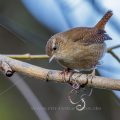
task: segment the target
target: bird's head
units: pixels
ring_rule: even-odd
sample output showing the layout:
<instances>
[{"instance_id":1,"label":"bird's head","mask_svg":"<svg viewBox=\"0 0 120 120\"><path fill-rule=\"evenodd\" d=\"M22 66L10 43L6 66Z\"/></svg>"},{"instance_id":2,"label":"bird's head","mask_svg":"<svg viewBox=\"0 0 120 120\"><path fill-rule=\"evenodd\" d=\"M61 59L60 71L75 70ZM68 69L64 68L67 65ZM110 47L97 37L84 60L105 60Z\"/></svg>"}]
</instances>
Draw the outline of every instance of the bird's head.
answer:
<instances>
[{"instance_id":1,"label":"bird's head","mask_svg":"<svg viewBox=\"0 0 120 120\"><path fill-rule=\"evenodd\" d=\"M49 62L50 62L54 59L59 59L61 56L61 51L65 49L63 48L64 44L64 40L65 42L64 38L61 33L57 33L59 34L56 34L49 39L46 45L46 54L50 57Z\"/></svg>"}]
</instances>

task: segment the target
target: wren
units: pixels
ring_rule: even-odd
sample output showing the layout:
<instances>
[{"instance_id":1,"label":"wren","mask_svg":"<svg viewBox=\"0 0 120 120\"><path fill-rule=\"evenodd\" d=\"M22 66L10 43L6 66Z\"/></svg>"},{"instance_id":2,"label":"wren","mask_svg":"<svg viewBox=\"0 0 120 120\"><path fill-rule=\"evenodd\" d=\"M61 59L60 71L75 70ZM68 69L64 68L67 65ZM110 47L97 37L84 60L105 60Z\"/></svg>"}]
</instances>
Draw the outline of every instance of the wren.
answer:
<instances>
[{"instance_id":1,"label":"wren","mask_svg":"<svg viewBox=\"0 0 120 120\"><path fill-rule=\"evenodd\" d=\"M111 40L112 38L107 34L105 30L105 26L106 24L113 14L112 11L107 11L106 13L98 23L93 27L79 27L73 28L67 31L58 33L52 36L48 41L46 47L46 52L47 54L50 58L49 62L50 62L54 59L61 65L66 69L69 69L67 68L74 70L85 71L94 70L105 53L106 51L106 46L105 41L107 40Z\"/></svg>"}]
</instances>

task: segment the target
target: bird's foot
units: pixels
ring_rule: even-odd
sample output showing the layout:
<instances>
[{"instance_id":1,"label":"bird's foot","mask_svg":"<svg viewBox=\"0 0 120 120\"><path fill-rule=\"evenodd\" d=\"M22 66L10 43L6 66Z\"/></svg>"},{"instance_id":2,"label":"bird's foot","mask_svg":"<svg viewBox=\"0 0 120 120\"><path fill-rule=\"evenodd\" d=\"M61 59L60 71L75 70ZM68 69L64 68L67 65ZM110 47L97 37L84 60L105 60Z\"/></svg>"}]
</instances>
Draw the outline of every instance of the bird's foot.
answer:
<instances>
[{"instance_id":1,"label":"bird's foot","mask_svg":"<svg viewBox=\"0 0 120 120\"><path fill-rule=\"evenodd\" d=\"M62 75L62 79L66 81L65 78L65 76L69 74L69 72L71 77L72 75L71 76L72 72L70 70L72 69L66 68L60 73Z\"/></svg>"}]
</instances>

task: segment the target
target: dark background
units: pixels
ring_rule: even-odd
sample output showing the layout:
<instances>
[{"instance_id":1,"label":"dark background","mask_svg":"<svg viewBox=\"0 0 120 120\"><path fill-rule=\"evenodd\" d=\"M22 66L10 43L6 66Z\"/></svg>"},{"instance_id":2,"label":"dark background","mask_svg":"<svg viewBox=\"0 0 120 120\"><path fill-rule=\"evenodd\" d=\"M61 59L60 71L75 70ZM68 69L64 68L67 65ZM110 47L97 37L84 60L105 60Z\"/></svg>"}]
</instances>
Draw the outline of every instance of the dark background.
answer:
<instances>
[{"instance_id":1,"label":"dark background","mask_svg":"<svg viewBox=\"0 0 120 120\"><path fill-rule=\"evenodd\" d=\"M73 88L66 84L61 84L49 82L44 82L37 79L21 75L16 75L16 76L10 79L7 78L1 74L0 77L0 120L36 120L40 119L63 120L83 119L85 120L89 119L90 120L119 120L120 116L120 107L119 98L112 91L108 90L93 89L93 92L91 96L87 98L86 103L86 109L80 112L72 109L76 106L70 104L67 98L69 91ZM71 21L72 16L71 16L66 12L72 13L72 9L74 12L74 7L69 7L71 8L66 9L67 5L61 0L58 0L59 2L54 1L61 12L62 16L64 20L64 26L58 26L59 22L57 21L53 24L48 25L52 19L47 19L47 25L44 21L41 14L40 15L41 21L34 16L25 6L24 2L17 0L0 0L0 24L7 28L7 29L13 33L13 34L3 29L3 27L0 28L0 50L1 54L23 54L27 53L36 54L45 54L45 46L47 41L54 33L66 30L70 28L78 25L78 20L75 16ZM91 15L90 13L82 15L84 19L80 21L79 25L86 25L90 26L95 24L98 19L103 15L105 11L102 7L95 3L95 1L90 0L86 8L91 10ZM55 61L49 64L47 59L43 60L24 60L27 62L43 67L53 69L62 69ZM114 35L118 33L120 28L118 24L114 22L114 17L111 22L111 27L115 31ZM35 103L33 99L35 97L42 104L43 108L34 106L34 104L32 107L28 101L28 99L32 101L33 104ZM27 87L24 88L20 87L24 85L22 85L19 79L22 79L23 83L28 85L29 89L35 94L33 96L26 91ZM109 67L105 66L101 68L101 75L107 69L108 72ZM40 117L40 113L42 113L43 109L47 112L49 118L44 115ZM96 20L90 20L90 18L84 21L85 17L83 16L91 16ZM80 7L82 12L85 11L85 7L82 7L83 3ZM110 76L115 77L115 75L113 76L109 73L104 74L104 76ZM49 14L53 18L58 17L53 14ZM49 4L49 0L46 0L46 4ZM46 11L49 11L47 7L44 7ZM71 110L65 110L66 106ZM118 70L116 70L115 74L118 74ZM110 69L113 71L110 73L113 73L114 69ZM27 100L25 96L29 96ZM76 12L77 16L80 15ZM108 60L109 58L104 59ZM19 78L15 77L19 76ZM17 85L13 84L19 84Z\"/></svg>"}]
</instances>

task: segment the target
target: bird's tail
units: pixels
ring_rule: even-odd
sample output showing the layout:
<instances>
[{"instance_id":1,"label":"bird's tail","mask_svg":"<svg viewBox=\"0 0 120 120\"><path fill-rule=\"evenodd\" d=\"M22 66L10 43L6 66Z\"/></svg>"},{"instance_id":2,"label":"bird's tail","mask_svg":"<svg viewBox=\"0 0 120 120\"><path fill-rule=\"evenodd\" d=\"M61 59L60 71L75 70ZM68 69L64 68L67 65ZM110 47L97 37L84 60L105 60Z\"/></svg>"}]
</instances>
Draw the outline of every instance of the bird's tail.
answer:
<instances>
[{"instance_id":1,"label":"bird's tail","mask_svg":"<svg viewBox=\"0 0 120 120\"><path fill-rule=\"evenodd\" d=\"M106 24L113 14L112 11L108 11L102 18L96 25L95 27L99 29L104 29L104 28Z\"/></svg>"}]
</instances>

